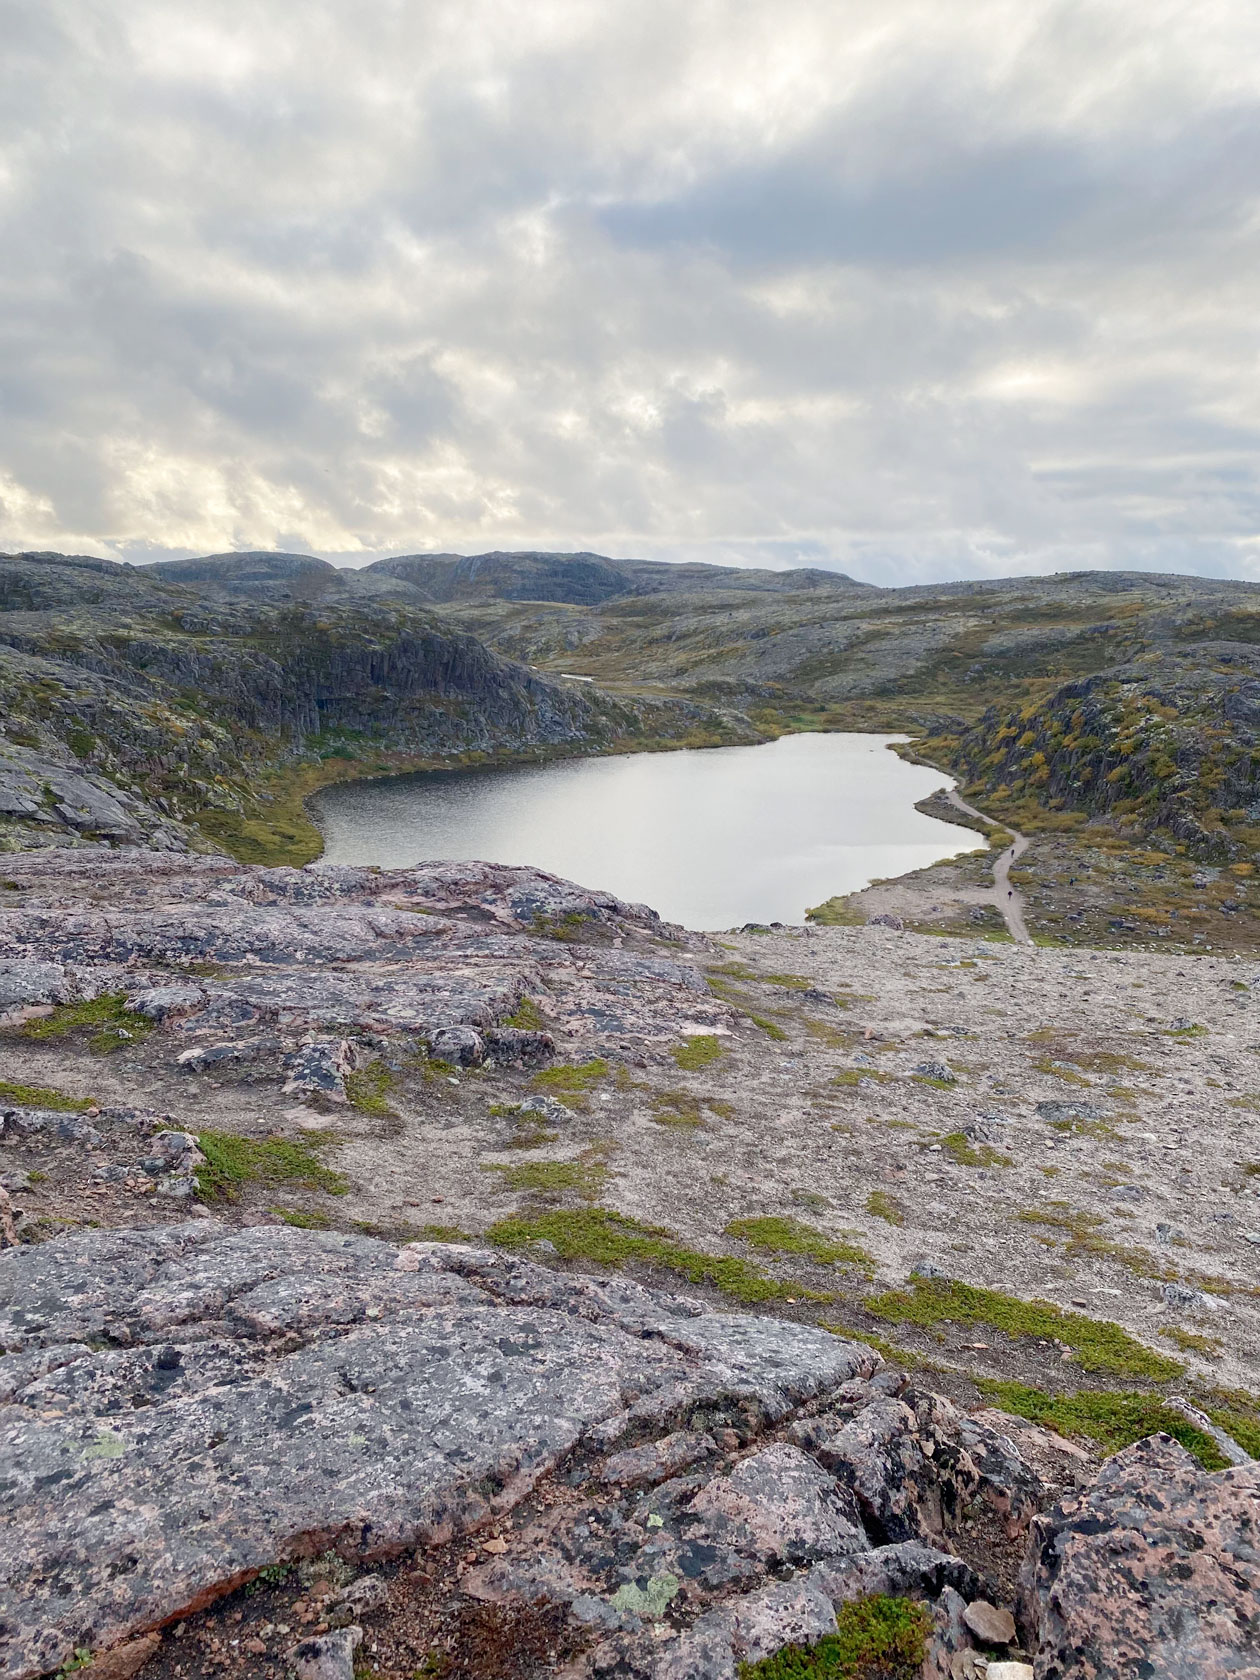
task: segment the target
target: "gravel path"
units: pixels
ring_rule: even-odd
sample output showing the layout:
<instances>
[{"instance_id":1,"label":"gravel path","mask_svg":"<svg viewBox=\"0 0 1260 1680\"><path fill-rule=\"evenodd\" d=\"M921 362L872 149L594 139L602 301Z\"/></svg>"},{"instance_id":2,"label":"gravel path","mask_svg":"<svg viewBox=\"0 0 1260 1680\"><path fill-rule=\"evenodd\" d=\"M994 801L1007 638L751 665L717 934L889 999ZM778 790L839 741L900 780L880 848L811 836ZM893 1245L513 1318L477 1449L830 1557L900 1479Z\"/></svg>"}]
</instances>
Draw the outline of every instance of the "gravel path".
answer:
<instances>
[{"instance_id":1,"label":"gravel path","mask_svg":"<svg viewBox=\"0 0 1260 1680\"><path fill-rule=\"evenodd\" d=\"M1011 866L1027 849L1030 843L1029 838L1004 824L1015 838L1011 848L1003 849L993 866L994 883L993 900L1003 915L1011 937L1018 943L1029 944L1033 943L1024 918L1022 897L1010 884L1009 874ZM981 812L967 803L952 789L947 789L946 798L955 808L983 822L992 821Z\"/></svg>"}]
</instances>

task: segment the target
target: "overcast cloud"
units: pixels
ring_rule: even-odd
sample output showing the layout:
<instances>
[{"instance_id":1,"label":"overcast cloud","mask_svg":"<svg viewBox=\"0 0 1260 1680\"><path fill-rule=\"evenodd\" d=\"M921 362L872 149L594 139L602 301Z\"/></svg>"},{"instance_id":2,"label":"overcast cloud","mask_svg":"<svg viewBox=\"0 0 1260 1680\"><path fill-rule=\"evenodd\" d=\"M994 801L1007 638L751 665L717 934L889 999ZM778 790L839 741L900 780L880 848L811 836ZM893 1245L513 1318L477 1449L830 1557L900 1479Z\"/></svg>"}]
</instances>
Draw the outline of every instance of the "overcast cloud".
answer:
<instances>
[{"instance_id":1,"label":"overcast cloud","mask_svg":"<svg viewBox=\"0 0 1260 1680\"><path fill-rule=\"evenodd\" d=\"M830 564L876 581L1117 565L1260 577L1260 296L1260 8L1251 0L861 0L0 0L0 547L60 548L140 559L245 547L302 549L354 564L385 553L537 546L767 564Z\"/></svg>"}]
</instances>

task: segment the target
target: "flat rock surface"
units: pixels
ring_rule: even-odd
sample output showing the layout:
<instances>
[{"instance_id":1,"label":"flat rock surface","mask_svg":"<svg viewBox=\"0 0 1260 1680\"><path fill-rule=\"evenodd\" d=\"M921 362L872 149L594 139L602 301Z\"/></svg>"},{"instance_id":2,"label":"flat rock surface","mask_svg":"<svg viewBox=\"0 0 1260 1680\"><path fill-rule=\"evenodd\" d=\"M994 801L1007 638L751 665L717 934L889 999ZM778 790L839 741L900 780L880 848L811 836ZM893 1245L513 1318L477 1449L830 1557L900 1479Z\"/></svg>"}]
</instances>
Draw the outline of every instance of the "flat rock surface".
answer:
<instances>
[{"instance_id":1,"label":"flat rock surface","mask_svg":"<svg viewBox=\"0 0 1260 1680\"><path fill-rule=\"evenodd\" d=\"M440 1543L508 1509L590 1430L654 1393L677 1391L689 1407L723 1401L779 1414L871 1367L871 1353L820 1332L712 1314L626 1284L568 1279L499 1255L432 1244L405 1252L371 1239L262 1228L233 1233L207 1222L77 1237L8 1252L0 1260L0 1335L8 1352L3 1429L3 1667L12 1680L57 1668L78 1645L107 1646L201 1604L279 1558L331 1545L360 1560L419 1543Z\"/></svg>"}]
</instances>

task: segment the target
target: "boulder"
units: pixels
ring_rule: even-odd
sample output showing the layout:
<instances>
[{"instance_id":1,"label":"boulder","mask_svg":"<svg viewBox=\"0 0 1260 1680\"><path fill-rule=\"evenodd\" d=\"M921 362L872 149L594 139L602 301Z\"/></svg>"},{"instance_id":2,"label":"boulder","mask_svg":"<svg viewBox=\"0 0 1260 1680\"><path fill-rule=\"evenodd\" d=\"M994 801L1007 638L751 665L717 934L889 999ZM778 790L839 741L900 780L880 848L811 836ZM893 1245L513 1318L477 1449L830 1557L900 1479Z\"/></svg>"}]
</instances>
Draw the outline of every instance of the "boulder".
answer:
<instances>
[{"instance_id":1,"label":"boulder","mask_svg":"<svg viewBox=\"0 0 1260 1680\"><path fill-rule=\"evenodd\" d=\"M1034 1520L1021 1589L1021 1618L1040 1680L1219 1680L1260 1674L1260 1462L1208 1473L1172 1438L1161 1433L1131 1445L1106 1462L1091 1488Z\"/></svg>"}]
</instances>

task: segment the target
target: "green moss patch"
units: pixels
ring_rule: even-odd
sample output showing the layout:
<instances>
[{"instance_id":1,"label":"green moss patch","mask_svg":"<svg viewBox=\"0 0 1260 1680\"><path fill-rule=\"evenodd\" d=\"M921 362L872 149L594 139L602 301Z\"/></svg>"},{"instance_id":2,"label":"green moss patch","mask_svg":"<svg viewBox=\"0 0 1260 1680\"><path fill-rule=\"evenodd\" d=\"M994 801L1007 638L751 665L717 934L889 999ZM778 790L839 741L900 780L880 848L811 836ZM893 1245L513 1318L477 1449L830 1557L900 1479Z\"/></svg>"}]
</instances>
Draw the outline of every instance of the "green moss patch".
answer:
<instances>
[{"instance_id":1,"label":"green moss patch","mask_svg":"<svg viewBox=\"0 0 1260 1680\"><path fill-rule=\"evenodd\" d=\"M90 1032L89 1047L95 1054L107 1054L129 1044L143 1041L154 1028L154 1022L146 1016L127 1010L124 994L106 994L95 999L59 1006L49 1015L29 1020L22 1027L23 1036L35 1040L50 1040Z\"/></svg>"},{"instance_id":2,"label":"green moss patch","mask_svg":"<svg viewBox=\"0 0 1260 1680\"><path fill-rule=\"evenodd\" d=\"M318 1210L291 1209L276 1205L269 1210L288 1225L302 1229L326 1230L331 1226L331 1220L327 1214Z\"/></svg>"},{"instance_id":3,"label":"green moss patch","mask_svg":"<svg viewBox=\"0 0 1260 1680\"><path fill-rule=\"evenodd\" d=\"M582 1064L572 1064L553 1067L535 1074L531 1082L533 1088L550 1094L570 1109L582 1110L587 1107L587 1093L609 1074L608 1062L598 1057Z\"/></svg>"},{"instance_id":4,"label":"green moss patch","mask_svg":"<svg viewBox=\"0 0 1260 1680\"><path fill-rule=\"evenodd\" d=\"M553 1160L487 1165L482 1170L499 1174L506 1188L516 1192L553 1198L572 1192L591 1201L601 1194L608 1184L611 1174L600 1153L589 1150L577 1160Z\"/></svg>"},{"instance_id":5,"label":"green moss patch","mask_svg":"<svg viewBox=\"0 0 1260 1680\"><path fill-rule=\"evenodd\" d=\"M950 1321L964 1325L985 1324L1015 1339L1029 1337L1061 1343L1075 1352L1078 1364L1086 1371L1144 1378L1156 1382L1168 1381L1182 1374L1185 1366L1142 1345L1116 1324L1064 1311L1045 1301L1028 1302L954 1280L911 1278L908 1288L869 1298L863 1305L876 1317L926 1328Z\"/></svg>"},{"instance_id":6,"label":"green moss patch","mask_svg":"<svg viewBox=\"0 0 1260 1680\"><path fill-rule=\"evenodd\" d=\"M94 1105L95 1099L90 1098L80 1099L71 1097L55 1088L29 1086L0 1080L0 1104L10 1104L23 1107L68 1113L82 1113Z\"/></svg>"},{"instance_id":7,"label":"green moss patch","mask_svg":"<svg viewBox=\"0 0 1260 1680\"><path fill-rule=\"evenodd\" d=\"M315 1151L339 1141L334 1132L313 1132L298 1140L273 1138L254 1139L219 1131L206 1131L198 1136L198 1144L207 1161L197 1171L199 1191L205 1200L235 1201L244 1185L254 1183L265 1185L295 1184L332 1195L346 1195L350 1186L344 1176L324 1166Z\"/></svg>"},{"instance_id":8,"label":"green moss patch","mask_svg":"<svg viewBox=\"0 0 1260 1680\"><path fill-rule=\"evenodd\" d=\"M678 1066L685 1071L695 1071L705 1068L722 1057L725 1052L718 1038L713 1035L698 1035L687 1039L684 1044L672 1047L670 1053Z\"/></svg>"},{"instance_id":9,"label":"green moss patch","mask_svg":"<svg viewBox=\"0 0 1260 1680\"><path fill-rule=\"evenodd\" d=\"M1144 1437L1161 1431L1172 1436L1190 1451L1204 1468L1211 1470L1225 1467L1226 1461L1213 1439L1156 1396L1139 1392L1086 1391L1071 1395L1055 1395L1018 1383L979 1378L976 1385L1002 1409L1051 1428L1061 1434L1084 1438L1108 1456Z\"/></svg>"},{"instance_id":10,"label":"green moss patch","mask_svg":"<svg viewBox=\"0 0 1260 1680\"><path fill-rule=\"evenodd\" d=\"M904 1210L899 1202L887 1192L876 1190L869 1194L866 1203L867 1212L895 1226L903 1226L905 1221Z\"/></svg>"},{"instance_id":11,"label":"green moss patch","mask_svg":"<svg viewBox=\"0 0 1260 1680\"><path fill-rule=\"evenodd\" d=\"M758 1662L739 1664L739 1680L915 1680L924 1664L931 1625L927 1609L913 1600L879 1595L842 1604L837 1610L837 1632L810 1646L791 1645Z\"/></svg>"},{"instance_id":12,"label":"green moss patch","mask_svg":"<svg viewBox=\"0 0 1260 1680\"><path fill-rule=\"evenodd\" d=\"M777 1042L786 1042L790 1035L776 1022L760 1015L748 1012L747 1017L753 1024L766 1033L768 1037Z\"/></svg>"},{"instance_id":13,"label":"green moss patch","mask_svg":"<svg viewBox=\"0 0 1260 1680\"><path fill-rule=\"evenodd\" d=\"M864 1249L854 1243L832 1239L810 1226L790 1217L766 1216L734 1220L725 1227L726 1234L741 1239L762 1252L803 1255L821 1264L853 1264L868 1268L874 1265L873 1257Z\"/></svg>"},{"instance_id":14,"label":"green moss patch","mask_svg":"<svg viewBox=\"0 0 1260 1680\"><path fill-rule=\"evenodd\" d=\"M393 1116L395 1112L387 1098L397 1082L396 1075L384 1062L377 1060L363 1068L354 1070L346 1075L344 1083L347 1099L355 1109L367 1115L387 1118Z\"/></svg>"},{"instance_id":15,"label":"green moss patch","mask_svg":"<svg viewBox=\"0 0 1260 1680\"><path fill-rule=\"evenodd\" d=\"M511 1249L539 1240L551 1241L565 1259L617 1268L636 1263L667 1270L696 1284L707 1283L733 1299L746 1303L791 1298L820 1300L830 1298L799 1286L768 1277L744 1259L706 1254L686 1247L668 1229L646 1225L607 1208L592 1208L549 1212L501 1220L485 1233L490 1241Z\"/></svg>"},{"instance_id":16,"label":"green moss patch","mask_svg":"<svg viewBox=\"0 0 1260 1680\"><path fill-rule=\"evenodd\" d=\"M538 1031L545 1030L548 1025L547 1019L534 1000L527 996L523 996L513 1014L507 1017L504 1024L515 1028Z\"/></svg>"},{"instance_id":17,"label":"green moss patch","mask_svg":"<svg viewBox=\"0 0 1260 1680\"><path fill-rule=\"evenodd\" d=\"M698 1096L683 1090L671 1090L654 1095L652 1099L652 1118L660 1125L683 1129L694 1129L703 1125L702 1102Z\"/></svg>"},{"instance_id":18,"label":"green moss patch","mask_svg":"<svg viewBox=\"0 0 1260 1680\"><path fill-rule=\"evenodd\" d=\"M956 1164L973 1167L1012 1166L1011 1158L986 1144L974 1145L963 1132L957 1131L940 1138L941 1147Z\"/></svg>"}]
</instances>

